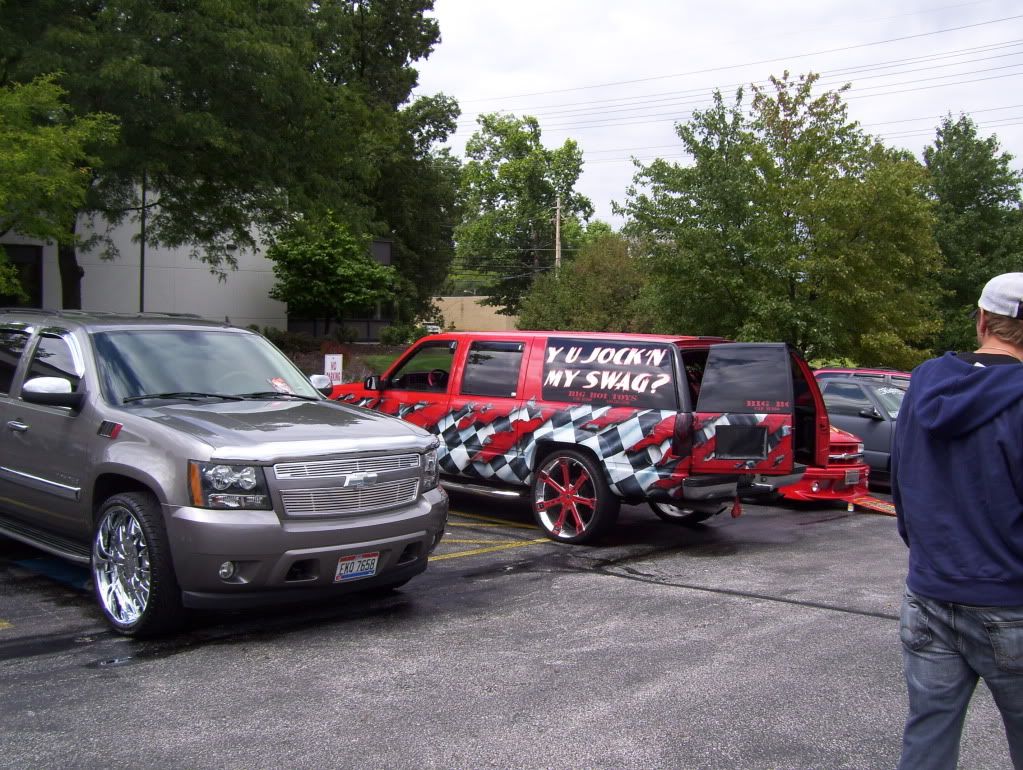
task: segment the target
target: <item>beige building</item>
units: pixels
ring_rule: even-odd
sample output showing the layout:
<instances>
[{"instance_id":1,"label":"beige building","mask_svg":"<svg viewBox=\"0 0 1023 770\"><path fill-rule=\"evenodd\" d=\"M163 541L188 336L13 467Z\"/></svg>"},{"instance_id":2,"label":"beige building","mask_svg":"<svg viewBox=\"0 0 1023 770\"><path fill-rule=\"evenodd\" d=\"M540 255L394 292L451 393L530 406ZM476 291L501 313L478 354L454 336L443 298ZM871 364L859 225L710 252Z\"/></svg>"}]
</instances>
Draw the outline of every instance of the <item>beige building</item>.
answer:
<instances>
[{"instance_id":1,"label":"beige building","mask_svg":"<svg viewBox=\"0 0 1023 770\"><path fill-rule=\"evenodd\" d=\"M497 314L496 308L481 304L483 297L476 296L435 297L435 303L439 308L444 320L445 327L458 331L507 331L516 329L517 317Z\"/></svg>"}]
</instances>

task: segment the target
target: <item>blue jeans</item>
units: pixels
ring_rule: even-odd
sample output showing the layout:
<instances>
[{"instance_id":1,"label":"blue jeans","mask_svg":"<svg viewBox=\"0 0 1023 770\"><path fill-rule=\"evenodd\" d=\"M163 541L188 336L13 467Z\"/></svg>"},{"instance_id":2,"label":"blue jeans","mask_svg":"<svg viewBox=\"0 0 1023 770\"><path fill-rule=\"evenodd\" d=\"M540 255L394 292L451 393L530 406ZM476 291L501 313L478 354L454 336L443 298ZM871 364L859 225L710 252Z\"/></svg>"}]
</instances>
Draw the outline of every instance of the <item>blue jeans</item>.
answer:
<instances>
[{"instance_id":1,"label":"blue jeans","mask_svg":"<svg viewBox=\"0 0 1023 770\"><path fill-rule=\"evenodd\" d=\"M948 603L917 596L907 590L901 608L900 631L909 701L909 714L905 725L900 770L954 770L958 762L960 738L967 708L979 678L984 679L1002 715L1014 769L1023 770L1023 607L983 607Z\"/></svg>"}]
</instances>

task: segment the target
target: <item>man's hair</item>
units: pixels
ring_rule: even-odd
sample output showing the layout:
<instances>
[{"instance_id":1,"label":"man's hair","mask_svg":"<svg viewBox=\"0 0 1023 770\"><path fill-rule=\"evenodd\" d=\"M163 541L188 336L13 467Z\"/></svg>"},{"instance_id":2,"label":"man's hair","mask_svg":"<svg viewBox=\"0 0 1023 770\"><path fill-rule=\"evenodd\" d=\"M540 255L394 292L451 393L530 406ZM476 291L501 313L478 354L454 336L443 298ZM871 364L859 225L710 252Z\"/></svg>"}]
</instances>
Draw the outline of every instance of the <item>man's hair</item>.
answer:
<instances>
[{"instance_id":1,"label":"man's hair","mask_svg":"<svg viewBox=\"0 0 1023 770\"><path fill-rule=\"evenodd\" d=\"M990 334L1017 347L1023 347L1023 320L1017 319L983 310L987 320L987 327Z\"/></svg>"}]
</instances>

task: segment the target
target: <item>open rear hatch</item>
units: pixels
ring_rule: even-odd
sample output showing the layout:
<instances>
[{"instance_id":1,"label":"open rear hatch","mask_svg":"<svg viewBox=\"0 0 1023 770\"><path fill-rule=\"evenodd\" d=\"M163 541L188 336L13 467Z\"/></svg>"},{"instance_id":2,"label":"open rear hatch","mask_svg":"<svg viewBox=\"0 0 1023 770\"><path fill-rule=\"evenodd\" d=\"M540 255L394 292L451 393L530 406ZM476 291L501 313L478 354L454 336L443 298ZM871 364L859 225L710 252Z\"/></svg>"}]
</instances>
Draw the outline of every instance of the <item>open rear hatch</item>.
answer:
<instances>
[{"instance_id":1,"label":"open rear hatch","mask_svg":"<svg viewBox=\"0 0 1023 770\"><path fill-rule=\"evenodd\" d=\"M808 365L789 345L782 343L724 343L709 347L695 411L691 471L693 476L686 493L698 498L700 482L715 488L729 476L736 476L740 495L766 493L799 480L809 465L826 466L829 445L829 424L822 397Z\"/></svg>"}]
</instances>

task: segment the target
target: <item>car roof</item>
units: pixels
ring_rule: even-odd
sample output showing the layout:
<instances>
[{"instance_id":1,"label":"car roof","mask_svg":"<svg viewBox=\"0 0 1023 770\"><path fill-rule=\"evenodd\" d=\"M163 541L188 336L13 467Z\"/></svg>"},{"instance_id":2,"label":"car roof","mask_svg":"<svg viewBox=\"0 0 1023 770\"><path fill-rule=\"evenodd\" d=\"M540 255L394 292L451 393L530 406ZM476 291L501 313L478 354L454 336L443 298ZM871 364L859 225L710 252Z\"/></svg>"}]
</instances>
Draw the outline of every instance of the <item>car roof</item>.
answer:
<instances>
[{"instance_id":1,"label":"car roof","mask_svg":"<svg viewBox=\"0 0 1023 770\"><path fill-rule=\"evenodd\" d=\"M517 341L524 339L534 339L552 337L566 337L597 340L609 340L629 342L663 343L680 345L709 344L732 341L721 337L631 333L567 331L552 330L550 331L500 331L446 332L425 337L422 339L441 339L445 340L478 339Z\"/></svg>"},{"instance_id":2,"label":"car roof","mask_svg":"<svg viewBox=\"0 0 1023 770\"><path fill-rule=\"evenodd\" d=\"M51 310L27 308L0 308L0 323L42 327L54 325L93 331L134 328L202 328L231 329L246 331L228 323L208 320L197 315L178 313L120 313L100 311L66 310Z\"/></svg>"}]
</instances>

